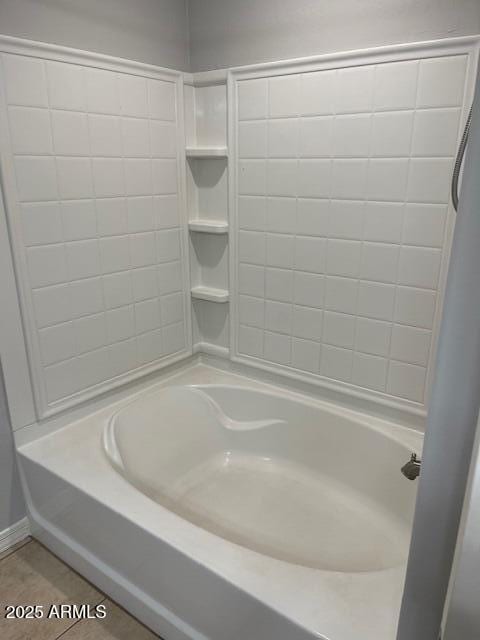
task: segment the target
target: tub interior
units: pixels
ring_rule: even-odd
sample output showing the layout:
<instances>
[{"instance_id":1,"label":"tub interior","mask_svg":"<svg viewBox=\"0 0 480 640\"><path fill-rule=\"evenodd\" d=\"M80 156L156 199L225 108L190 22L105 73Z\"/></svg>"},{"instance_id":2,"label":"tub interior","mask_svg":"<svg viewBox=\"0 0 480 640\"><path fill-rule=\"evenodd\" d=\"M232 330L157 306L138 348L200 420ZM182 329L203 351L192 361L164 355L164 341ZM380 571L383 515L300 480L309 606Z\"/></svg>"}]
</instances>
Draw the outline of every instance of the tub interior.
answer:
<instances>
[{"instance_id":1,"label":"tub interior","mask_svg":"<svg viewBox=\"0 0 480 640\"><path fill-rule=\"evenodd\" d=\"M200 385L169 387L125 407L112 418L104 434L105 451L117 470L131 483L155 501L197 526L241 546L278 560L325 571L350 572L378 571L398 566L406 562L415 496L415 487L400 475L400 468L410 453L403 444L368 426L312 406L273 394L233 386Z\"/></svg>"}]
</instances>

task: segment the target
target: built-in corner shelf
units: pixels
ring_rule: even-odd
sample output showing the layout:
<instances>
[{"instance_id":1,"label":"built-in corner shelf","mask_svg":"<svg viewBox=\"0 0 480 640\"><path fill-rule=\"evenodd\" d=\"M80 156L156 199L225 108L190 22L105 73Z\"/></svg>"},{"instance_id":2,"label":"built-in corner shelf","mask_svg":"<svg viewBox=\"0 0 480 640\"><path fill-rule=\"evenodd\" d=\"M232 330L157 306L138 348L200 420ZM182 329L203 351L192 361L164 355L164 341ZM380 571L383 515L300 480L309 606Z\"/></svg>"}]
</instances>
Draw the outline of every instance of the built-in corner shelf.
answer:
<instances>
[{"instance_id":1,"label":"built-in corner shelf","mask_svg":"<svg viewBox=\"0 0 480 640\"><path fill-rule=\"evenodd\" d=\"M217 147L197 146L195 147L186 147L186 153L187 157L196 158L227 158L227 147Z\"/></svg>"},{"instance_id":2,"label":"built-in corner shelf","mask_svg":"<svg viewBox=\"0 0 480 640\"><path fill-rule=\"evenodd\" d=\"M215 83L211 85L193 86L186 84L184 88L185 110L185 165L189 239L192 320L192 339L197 351L225 358L229 358L229 321L230 317L228 284L229 280L228 170L229 165L227 127L227 88L225 83Z\"/></svg>"},{"instance_id":3,"label":"built-in corner shelf","mask_svg":"<svg viewBox=\"0 0 480 640\"><path fill-rule=\"evenodd\" d=\"M200 219L192 220L188 223L189 231L201 233L220 234L228 234L228 222L220 220Z\"/></svg>"},{"instance_id":4,"label":"built-in corner shelf","mask_svg":"<svg viewBox=\"0 0 480 640\"><path fill-rule=\"evenodd\" d=\"M224 303L228 302L229 298L229 293L227 290L204 286L197 286L191 289L191 297L195 299L219 303Z\"/></svg>"}]
</instances>

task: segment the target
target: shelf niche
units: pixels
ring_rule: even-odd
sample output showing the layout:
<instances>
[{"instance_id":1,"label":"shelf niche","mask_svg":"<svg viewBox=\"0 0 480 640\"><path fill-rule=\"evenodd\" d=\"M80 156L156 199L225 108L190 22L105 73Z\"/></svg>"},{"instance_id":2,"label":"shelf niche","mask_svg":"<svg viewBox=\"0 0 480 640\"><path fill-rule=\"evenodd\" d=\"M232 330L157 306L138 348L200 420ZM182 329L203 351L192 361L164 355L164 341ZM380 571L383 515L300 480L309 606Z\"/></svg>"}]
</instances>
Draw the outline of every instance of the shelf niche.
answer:
<instances>
[{"instance_id":1,"label":"shelf niche","mask_svg":"<svg viewBox=\"0 0 480 640\"><path fill-rule=\"evenodd\" d=\"M229 294L228 290L221 289L205 286L199 285L191 289L191 294L192 298L205 301L219 303L221 304L229 301Z\"/></svg>"},{"instance_id":2,"label":"shelf niche","mask_svg":"<svg viewBox=\"0 0 480 640\"><path fill-rule=\"evenodd\" d=\"M186 156L190 158L206 159L219 158L227 158L228 153L226 147L186 147Z\"/></svg>"},{"instance_id":3,"label":"shelf niche","mask_svg":"<svg viewBox=\"0 0 480 640\"><path fill-rule=\"evenodd\" d=\"M190 233L190 263L192 288L199 286L211 287L217 289L221 289L228 290L228 237L225 233L221 235L200 233Z\"/></svg>"},{"instance_id":4,"label":"shelf niche","mask_svg":"<svg viewBox=\"0 0 480 640\"><path fill-rule=\"evenodd\" d=\"M197 220L214 220L227 221L228 193L227 176L227 163L226 158L192 158L187 159L187 194L189 221L193 222Z\"/></svg>"},{"instance_id":5,"label":"shelf niche","mask_svg":"<svg viewBox=\"0 0 480 640\"><path fill-rule=\"evenodd\" d=\"M217 355L228 357L229 341L229 304L217 304L199 299L192 299L193 317L193 336L194 344L199 346L200 350Z\"/></svg>"},{"instance_id":6,"label":"shelf niche","mask_svg":"<svg viewBox=\"0 0 480 640\"><path fill-rule=\"evenodd\" d=\"M228 233L228 222L221 220L197 219L195 220L191 220L188 224L190 231L198 233L207 233L219 235L226 234Z\"/></svg>"},{"instance_id":7,"label":"shelf niche","mask_svg":"<svg viewBox=\"0 0 480 640\"><path fill-rule=\"evenodd\" d=\"M192 313L194 346L218 355L228 355L229 341L229 312L228 235L228 167L227 130L227 89L225 84L206 86L185 86L187 203L189 226Z\"/></svg>"}]
</instances>

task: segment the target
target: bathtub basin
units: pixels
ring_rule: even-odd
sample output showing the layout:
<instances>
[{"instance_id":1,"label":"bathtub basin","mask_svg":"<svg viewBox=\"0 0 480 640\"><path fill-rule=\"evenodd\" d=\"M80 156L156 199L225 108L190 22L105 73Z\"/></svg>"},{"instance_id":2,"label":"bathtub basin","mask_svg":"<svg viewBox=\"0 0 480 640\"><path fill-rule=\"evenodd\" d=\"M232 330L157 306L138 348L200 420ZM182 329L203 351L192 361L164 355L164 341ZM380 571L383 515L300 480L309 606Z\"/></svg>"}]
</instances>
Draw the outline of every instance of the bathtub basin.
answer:
<instances>
[{"instance_id":1,"label":"bathtub basin","mask_svg":"<svg viewBox=\"0 0 480 640\"><path fill-rule=\"evenodd\" d=\"M166 640L394 640L401 600L416 487L399 473L411 451L421 452L422 434L399 424L327 402L284 386L275 386L250 377L196 363L158 379L141 391L126 391L71 419L67 416L34 428L35 436L19 444L19 461L32 530L37 538Z\"/></svg>"},{"instance_id":2,"label":"bathtub basin","mask_svg":"<svg viewBox=\"0 0 480 640\"><path fill-rule=\"evenodd\" d=\"M103 441L109 459L130 483L152 499L194 524L230 541L279 560L317 569L347 572L376 571L400 565L406 561L414 504L414 488L398 472L411 453L404 445L364 425L359 426L321 413L317 408L273 394L235 386L199 385L169 387L119 410L108 423Z\"/></svg>"}]
</instances>

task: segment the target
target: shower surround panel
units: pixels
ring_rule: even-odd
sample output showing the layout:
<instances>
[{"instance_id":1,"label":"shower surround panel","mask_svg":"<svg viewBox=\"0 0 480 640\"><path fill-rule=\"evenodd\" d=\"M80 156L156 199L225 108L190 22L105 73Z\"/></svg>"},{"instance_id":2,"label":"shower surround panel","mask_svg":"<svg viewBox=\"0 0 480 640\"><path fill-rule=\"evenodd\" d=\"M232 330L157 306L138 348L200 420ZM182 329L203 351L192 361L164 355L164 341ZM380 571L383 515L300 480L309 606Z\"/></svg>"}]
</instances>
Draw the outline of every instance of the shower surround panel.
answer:
<instances>
[{"instance_id":1,"label":"shower surround panel","mask_svg":"<svg viewBox=\"0 0 480 640\"><path fill-rule=\"evenodd\" d=\"M230 84L233 103L231 134L237 173L232 186L236 241L234 262L234 359L312 379L326 385L423 411L428 394L428 374L432 363L453 222L449 206L449 191L453 164L473 66L468 52L442 56L427 46L402 60L356 61L354 55L343 69L333 60L321 69L299 73L294 66L276 64L232 73Z\"/></svg>"},{"instance_id":2,"label":"shower surround panel","mask_svg":"<svg viewBox=\"0 0 480 640\"><path fill-rule=\"evenodd\" d=\"M2 171L38 413L44 416L189 354L191 347L185 243L185 225L182 200L183 120L181 74L143 65L85 53L68 53L55 47L26 45L26 55L1 53Z\"/></svg>"}]
</instances>

